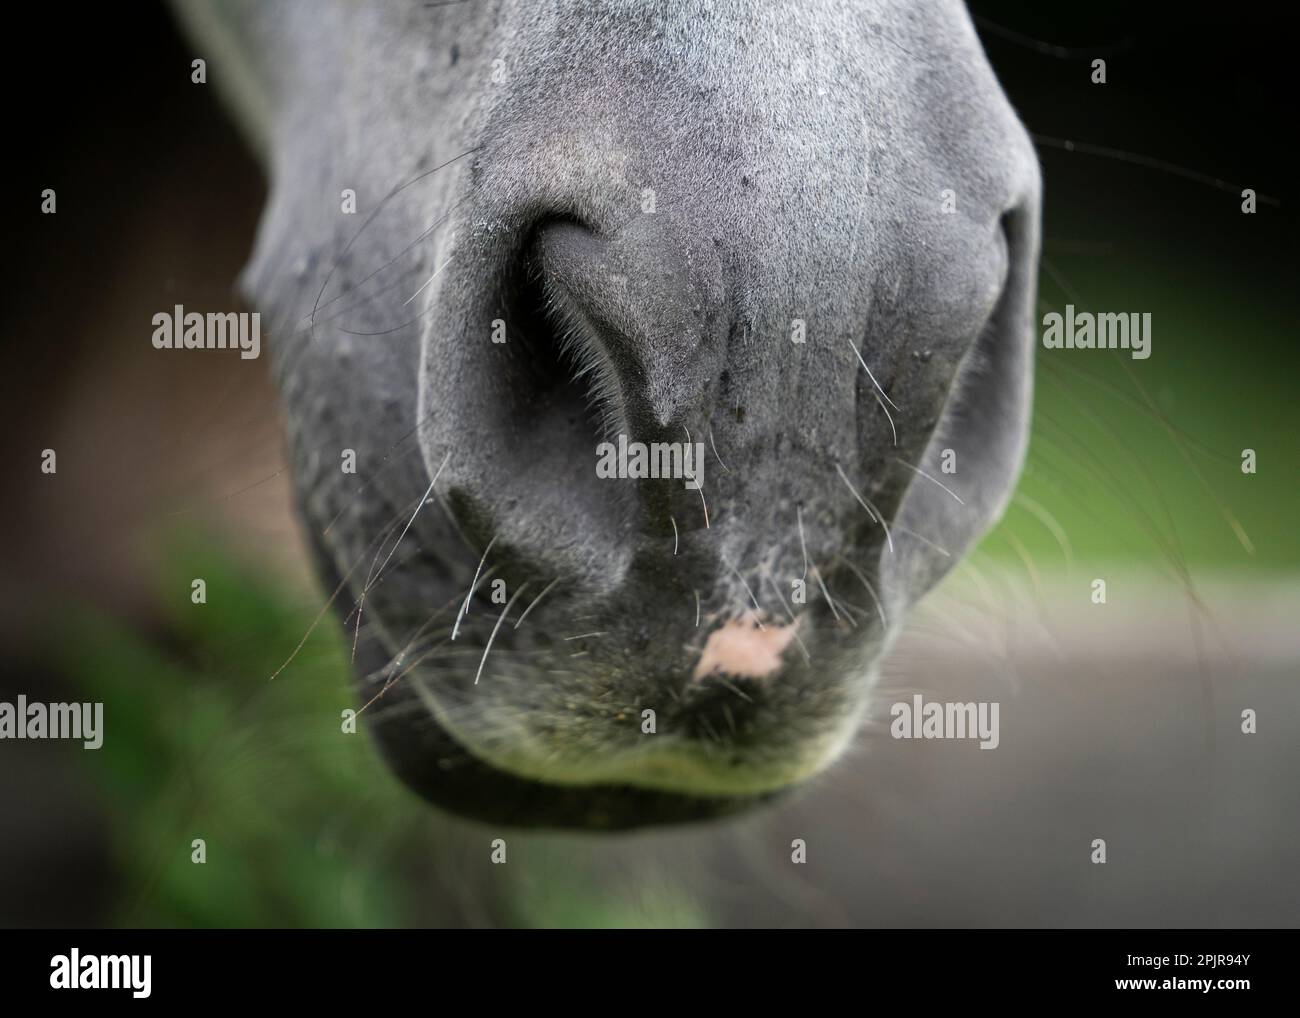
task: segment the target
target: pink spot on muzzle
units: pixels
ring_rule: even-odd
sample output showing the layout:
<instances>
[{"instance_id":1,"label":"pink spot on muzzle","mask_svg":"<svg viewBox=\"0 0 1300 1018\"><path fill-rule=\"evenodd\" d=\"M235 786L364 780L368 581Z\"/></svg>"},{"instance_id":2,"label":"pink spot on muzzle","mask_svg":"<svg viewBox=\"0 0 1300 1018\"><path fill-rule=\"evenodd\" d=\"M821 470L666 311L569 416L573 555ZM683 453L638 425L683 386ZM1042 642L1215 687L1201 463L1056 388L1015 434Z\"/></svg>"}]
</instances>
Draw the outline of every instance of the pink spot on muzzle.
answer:
<instances>
[{"instance_id":1,"label":"pink spot on muzzle","mask_svg":"<svg viewBox=\"0 0 1300 1018\"><path fill-rule=\"evenodd\" d=\"M767 625L759 629L757 615L751 611L740 617L727 622L709 634L693 674L696 681L713 674L725 674L746 678L762 679L779 670L782 664L782 654L795 635L795 625Z\"/></svg>"}]
</instances>

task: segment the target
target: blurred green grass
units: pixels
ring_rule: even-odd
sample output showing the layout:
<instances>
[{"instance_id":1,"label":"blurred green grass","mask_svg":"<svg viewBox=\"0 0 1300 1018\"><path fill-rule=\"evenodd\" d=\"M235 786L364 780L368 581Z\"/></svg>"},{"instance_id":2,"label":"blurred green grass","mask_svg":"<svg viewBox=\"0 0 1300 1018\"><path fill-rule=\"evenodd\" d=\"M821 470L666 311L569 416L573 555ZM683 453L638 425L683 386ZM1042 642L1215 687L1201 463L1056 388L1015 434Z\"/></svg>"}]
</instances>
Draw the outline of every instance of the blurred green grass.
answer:
<instances>
[{"instance_id":1,"label":"blurred green grass","mask_svg":"<svg viewBox=\"0 0 1300 1018\"><path fill-rule=\"evenodd\" d=\"M1225 277L1221 264L1183 252L1164 251L1147 236L1120 236L1107 254L1084 256L1053 253L1049 242L1040 276L1039 315L1073 302L1078 310L1152 312L1152 357L1142 362L1121 351L1037 350L1035 399L1030 449L1016 498L1003 522L985 540L982 550L994 558L1013 559L1019 542L1042 571L1065 568L1064 555L1044 516L1058 524L1076 561L1155 568L1175 566L1272 575L1300 570L1300 542L1295 535L1296 463L1300 461L1300 418L1294 397L1294 327L1269 279ZM1240 458L1247 447L1257 453L1257 473L1243 474Z\"/></svg>"},{"instance_id":2,"label":"blurred green grass","mask_svg":"<svg viewBox=\"0 0 1300 1018\"><path fill-rule=\"evenodd\" d=\"M371 832L405 829L414 819L362 736L343 735L339 713L348 703L345 652L337 627L324 623L314 630L292 667L273 682L268 679L310 624L311 618L221 546L191 538L176 545L158 582L163 638L151 639L94 616L82 616L61 650L66 669L114 720L114 738L105 740L97 769L115 833L114 855L125 878L118 921L141 925L384 926L400 920L401 882L380 866L360 875L349 857L386 848ZM189 595L191 577L207 581L207 604L193 605ZM201 866L191 862L191 842L205 839L207 859Z\"/></svg>"},{"instance_id":3,"label":"blurred green grass","mask_svg":"<svg viewBox=\"0 0 1300 1018\"><path fill-rule=\"evenodd\" d=\"M121 878L115 924L156 927L388 927L480 923L532 927L707 926L702 909L670 884L645 881L612 888L591 885L584 848L564 839L530 838L531 865L519 865L516 833L491 831L441 815L407 792L384 767L363 729L345 735L341 711L353 707L347 642L332 614L311 629L320 606L294 597L219 539L191 534L172 543L158 580L158 603L164 613L160 633L138 634L95 613L83 612L64 630L54 655L85 697L102 701L113 726L91 769L113 831L113 857ZM516 857L500 868L490 864L490 839L505 834ZM198 576L207 582L207 603L191 604L189 583ZM311 632L284 672L270 679L310 628ZM192 841L205 840L206 862L192 862Z\"/></svg>"}]
</instances>

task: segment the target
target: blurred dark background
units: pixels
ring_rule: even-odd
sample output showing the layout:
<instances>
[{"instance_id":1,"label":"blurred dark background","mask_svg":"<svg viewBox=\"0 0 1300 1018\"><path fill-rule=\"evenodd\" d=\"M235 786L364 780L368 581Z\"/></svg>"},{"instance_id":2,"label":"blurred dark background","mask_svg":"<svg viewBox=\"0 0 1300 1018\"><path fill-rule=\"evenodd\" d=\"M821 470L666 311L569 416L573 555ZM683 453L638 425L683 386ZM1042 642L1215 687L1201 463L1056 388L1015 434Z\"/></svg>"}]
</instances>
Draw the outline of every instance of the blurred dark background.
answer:
<instances>
[{"instance_id":1,"label":"blurred dark background","mask_svg":"<svg viewBox=\"0 0 1300 1018\"><path fill-rule=\"evenodd\" d=\"M534 836L506 879L485 865L487 832L433 815L394 786L362 739L340 750L331 733L347 699L345 650L325 625L274 689L264 679L287 656L320 607L293 522L266 362L163 357L148 346L150 316L176 302L212 311L234 306L233 281L251 247L266 181L209 87L189 83L192 49L161 4L13 10L5 75L16 136L7 149L15 203L4 248L2 451L12 470L0 508L0 698L101 699L122 733L96 754L63 743L0 744L0 923L7 925L771 924L1030 925L1295 924L1294 846L1300 833L1295 632L1300 546L1295 537L1297 302L1294 47L1288 12L1215 6L1004 2L971 4L991 62L1039 147L1046 187L1041 305L1154 312L1154 354L1148 362L1040 358L1033 446L1017 506L905 637L885 684L1016 702L1028 734L987 755L871 740L830 779L785 809L725 829L602 840ZM1081 621L1072 598L1099 572L1128 579L1107 625ZM1089 839L1124 834L1105 874L1085 864ZM1245 751L1234 721L1243 703L1271 718ZM187 613L188 576L209 576L211 612ZM810 866L792 876L787 847L795 835L810 838ZM1259 451L1260 474L1245 479L1237 468L1242 447ZM208 837L211 862L192 867L188 844ZM59 450L57 478L38 472L45 447ZM1241 187L1260 192L1257 215L1241 214ZM57 190L58 214L40 214L42 189ZM1094 58L1107 60L1107 84L1089 81Z\"/></svg>"}]
</instances>

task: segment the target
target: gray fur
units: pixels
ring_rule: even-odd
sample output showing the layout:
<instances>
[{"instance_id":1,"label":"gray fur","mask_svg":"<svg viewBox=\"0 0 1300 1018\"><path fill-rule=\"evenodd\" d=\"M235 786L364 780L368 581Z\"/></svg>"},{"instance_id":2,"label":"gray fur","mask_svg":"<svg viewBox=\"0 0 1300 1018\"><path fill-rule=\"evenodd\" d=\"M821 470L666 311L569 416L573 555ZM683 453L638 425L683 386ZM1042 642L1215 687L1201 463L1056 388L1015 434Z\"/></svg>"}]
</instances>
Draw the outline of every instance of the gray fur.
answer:
<instances>
[{"instance_id":1,"label":"gray fur","mask_svg":"<svg viewBox=\"0 0 1300 1018\"><path fill-rule=\"evenodd\" d=\"M255 146L266 153L273 188L243 288L268 318L301 506L326 578L345 578L344 615L362 600L360 696L367 701L425 647L448 641L371 708L378 736L399 771L431 799L479 816L533 823L615 826L712 814L793 785L828 765L851 738L870 696L872 671L908 609L1000 515L1022 461L1028 415L1040 186L1035 154L986 61L964 8L955 2L620 0L599 3L495 0L440 6L297 1L233 4L220 18L180 5L214 55L208 75L230 91ZM538 284L599 335L616 397L604 425L643 441L709 441L704 498L673 481L598 481L593 468L602 423L575 409L568 389L542 390L545 330L518 302ZM751 593L771 625L795 610L808 660L792 644L780 675L761 682L692 681L691 670L709 629L752 608ZM485 566L521 595L473 685L500 608L480 595L450 642L458 605L489 542ZM366 573L384 559L444 460L443 474L378 580ZM837 467L889 523L893 549L840 477ZM787 605L807 547L807 605ZM889 397L897 439L859 354ZM528 600L559 579L520 628L513 627ZM342 448L358 450L359 475L339 471ZM339 214L342 189L357 190L358 215ZM657 735L641 734L643 709L658 712ZM943 448L955 450L957 474L939 473ZM492 321L508 320L508 342L491 343ZM899 461L945 481L965 505ZM806 321L807 343L791 343L792 320ZM941 212L943 190L955 191L957 213ZM654 189L655 213L641 213L644 189ZM832 613L815 578L844 606Z\"/></svg>"}]
</instances>

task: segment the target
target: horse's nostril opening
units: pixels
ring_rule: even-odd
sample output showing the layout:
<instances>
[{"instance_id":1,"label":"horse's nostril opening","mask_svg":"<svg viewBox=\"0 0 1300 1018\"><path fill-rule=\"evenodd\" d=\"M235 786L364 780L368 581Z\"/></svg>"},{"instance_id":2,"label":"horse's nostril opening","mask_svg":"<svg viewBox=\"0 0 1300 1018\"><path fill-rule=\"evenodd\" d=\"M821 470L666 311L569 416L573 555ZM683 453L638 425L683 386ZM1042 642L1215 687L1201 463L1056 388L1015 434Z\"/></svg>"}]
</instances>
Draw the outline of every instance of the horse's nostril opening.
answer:
<instances>
[{"instance_id":1,"label":"horse's nostril opening","mask_svg":"<svg viewBox=\"0 0 1300 1018\"><path fill-rule=\"evenodd\" d=\"M524 270L517 286L506 320L507 335L521 358L526 391L520 393L521 401L535 421L546 419L561 420L572 429L582 428L593 435L599 428L599 417L590 401L579 364L571 352L549 303L541 277L536 271Z\"/></svg>"},{"instance_id":2,"label":"horse's nostril opening","mask_svg":"<svg viewBox=\"0 0 1300 1018\"><path fill-rule=\"evenodd\" d=\"M506 331L517 370L514 397L530 428L566 431L569 442L581 442L589 458L597 444L619 429L622 389L590 313L599 309L578 310L544 268L539 243L531 245L507 289Z\"/></svg>"},{"instance_id":3,"label":"horse's nostril opening","mask_svg":"<svg viewBox=\"0 0 1300 1018\"><path fill-rule=\"evenodd\" d=\"M448 375L432 375L430 384L443 385L443 398L465 399L457 430L448 444L458 449L473 448L460 462L473 461L458 480L459 501L451 499L457 521L480 537L480 544L496 538L494 561L508 551L518 575L535 574L542 584L559 575L576 588L604 591L620 581L630 554L619 542L635 509L632 492L603 480L597 473L598 447L602 440L598 412L590 404L586 382L564 336L564 322L551 313L545 281L526 258L519 258L482 305L493 332L477 349L478 395L466 395L466 386L448 382Z\"/></svg>"}]
</instances>

